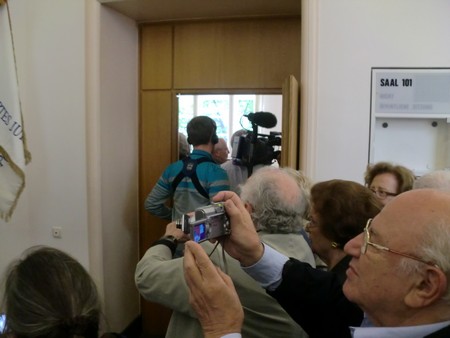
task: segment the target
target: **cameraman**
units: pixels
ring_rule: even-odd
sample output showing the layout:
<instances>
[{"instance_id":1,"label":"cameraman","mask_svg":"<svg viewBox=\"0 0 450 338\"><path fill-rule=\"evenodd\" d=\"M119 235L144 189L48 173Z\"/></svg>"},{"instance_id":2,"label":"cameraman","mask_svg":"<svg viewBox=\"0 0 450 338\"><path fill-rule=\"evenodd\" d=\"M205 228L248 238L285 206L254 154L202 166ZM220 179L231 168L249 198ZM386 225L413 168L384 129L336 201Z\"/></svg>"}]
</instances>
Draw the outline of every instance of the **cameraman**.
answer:
<instances>
[{"instance_id":1,"label":"cameraman","mask_svg":"<svg viewBox=\"0 0 450 338\"><path fill-rule=\"evenodd\" d=\"M243 188L243 194L249 200L245 200L247 210L251 213L254 227L260 229L261 240L287 255L310 263L315 266L313 254L303 237L297 233L302 224L302 216L308 204L304 193L290 174L282 169L267 167L255 173L246 183ZM139 291L146 300L159 303L174 310L165 337L203 337L202 329L194 311L189 304L189 293L183 275L183 258L172 258L178 241L186 241L186 236L173 222L167 225L165 236L153 244L138 264L136 269L135 280ZM281 307L275 299L268 295L260 285L242 270L238 261L228 256L220 247L211 254L210 258L215 264L223 267L231 277L235 285L244 309L245 317L242 333L248 337L278 337L295 338L306 337L304 332ZM215 246L207 240L200 244L209 255Z\"/></svg>"},{"instance_id":2,"label":"cameraman","mask_svg":"<svg viewBox=\"0 0 450 338\"><path fill-rule=\"evenodd\" d=\"M248 178L248 170L247 166L234 163L234 159L222 163L221 166L227 173L229 180L231 190L239 194L240 192L240 186L245 183ZM246 129L241 129L233 133L231 140L232 153L234 154L238 150L234 148L239 146L234 142L242 136L246 136L248 132ZM253 165L253 173L260 169L268 165L261 164Z\"/></svg>"}]
</instances>

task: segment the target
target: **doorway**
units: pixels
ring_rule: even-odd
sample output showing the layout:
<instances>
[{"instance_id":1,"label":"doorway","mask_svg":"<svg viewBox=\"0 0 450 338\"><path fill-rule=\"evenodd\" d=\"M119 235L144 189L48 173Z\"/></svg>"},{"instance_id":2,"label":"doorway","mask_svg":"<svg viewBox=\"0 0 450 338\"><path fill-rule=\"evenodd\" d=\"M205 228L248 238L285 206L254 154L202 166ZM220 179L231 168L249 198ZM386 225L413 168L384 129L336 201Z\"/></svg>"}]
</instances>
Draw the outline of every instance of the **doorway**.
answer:
<instances>
[{"instance_id":1,"label":"doorway","mask_svg":"<svg viewBox=\"0 0 450 338\"><path fill-rule=\"evenodd\" d=\"M281 133L282 129L282 94L180 94L177 95L178 103L178 132L182 134L186 134L186 128L187 124L193 117L202 115L207 116L213 119L217 126L217 134L219 138L223 138L227 144L228 147L231 151L233 144L232 135L237 131L243 129L248 131L252 131L252 125L247 116L252 113L261 112L272 113L276 120L276 125L271 128L258 127L258 133L262 135L270 135L270 133Z\"/></svg>"},{"instance_id":2,"label":"doorway","mask_svg":"<svg viewBox=\"0 0 450 338\"><path fill-rule=\"evenodd\" d=\"M257 93L262 94L281 94L283 83L291 74L300 79L300 32L301 24L299 16L215 21L176 22L142 25L140 29L140 81L139 184L140 226L139 234L140 256L144 255L149 245L163 235L166 222L146 212L143 206L146 198L166 166L178 158L178 142L177 131L179 127L178 94L231 93L238 95ZM164 335L170 315L170 311L157 304L150 303L142 300L141 305L144 332L154 335ZM282 124L288 124L296 128L297 122L284 117L276 124L280 129L287 130ZM295 142L289 145L281 145L286 156L292 152L295 156ZM276 113L271 107L261 108L261 110ZM223 135L229 137L230 131L226 131ZM283 136L283 143L289 139ZM255 106L253 112L260 110ZM283 101L290 96L284 96ZM296 119L298 115L291 115ZM289 155L289 159L295 158Z\"/></svg>"}]
</instances>

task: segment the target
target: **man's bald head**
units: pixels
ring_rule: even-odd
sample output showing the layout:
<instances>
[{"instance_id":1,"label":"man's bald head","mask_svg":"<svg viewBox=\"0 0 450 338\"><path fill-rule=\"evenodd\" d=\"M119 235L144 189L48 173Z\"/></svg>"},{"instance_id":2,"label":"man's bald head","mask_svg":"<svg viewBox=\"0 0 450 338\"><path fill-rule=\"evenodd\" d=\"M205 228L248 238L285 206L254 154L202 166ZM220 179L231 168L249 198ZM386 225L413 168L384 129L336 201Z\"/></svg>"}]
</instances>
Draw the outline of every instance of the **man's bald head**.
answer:
<instances>
[{"instance_id":1,"label":"man's bald head","mask_svg":"<svg viewBox=\"0 0 450 338\"><path fill-rule=\"evenodd\" d=\"M214 145L213 153L212 154L213 158L216 163L221 164L227 161L229 152L226 141L222 138L218 138L218 143Z\"/></svg>"}]
</instances>

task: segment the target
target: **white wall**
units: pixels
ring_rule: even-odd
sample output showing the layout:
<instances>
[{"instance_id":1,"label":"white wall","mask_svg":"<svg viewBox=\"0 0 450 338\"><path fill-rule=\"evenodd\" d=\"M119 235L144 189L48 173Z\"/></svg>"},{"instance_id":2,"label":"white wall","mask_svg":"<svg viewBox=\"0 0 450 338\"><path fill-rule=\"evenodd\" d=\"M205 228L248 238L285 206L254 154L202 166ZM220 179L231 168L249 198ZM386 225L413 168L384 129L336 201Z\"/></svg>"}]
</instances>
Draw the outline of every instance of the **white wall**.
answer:
<instances>
[{"instance_id":1,"label":"white wall","mask_svg":"<svg viewBox=\"0 0 450 338\"><path fill-rule=\"evenodd\" d=\"M41 244L60 248L75 257L89 270L105 299L104 310L110 331L122 331L139 313L139 297L133 281L133 274L138 258L138 210L137 189L138 185L137 100L138 31L134 22L100 6L96 0L75 1L47 0L16 0L9 2L14 32L25 130L32 161L26 168L26 186L10 222L0 222L0 272L2 276L7 265L29 246ZM62 227L62 239L54 239L51 233L52 226Z\"/></svg>"},{"instance_id":2,"label":"white wall","mask_svg":"<svg viewBox=\"0 0 450 338\"><path fill-rule=\"evenodd\" d=\"M134 21L110 9L101 6L100 78L101 168L101 196L103 253L105 304L107 318L115 331L121 330L139 315L139 296L134 281L134 273L139 256L138 233L138 86L138 30Z\"/></svg>"},{"instance_id":3,"label":"white wall","mask_svg":"<svg viewBox=\"0 0 450 338\"><path fill-rule=\"evenodd\" d=\"M0 222L0 271L26 248L36 244L44 244L63 249L77 258L84 266L88 267L86 184L85 90L84 2L80 1L53 1L47 0L36 2L17 0L9 3L14 34L18 72L25 131L32 160L26 169L26 186L10 222ZM62 226L62 239L54 239L51 233L51 226Z\"/></svg>"},{"instance_id":4,"label":"white wall","mask_svg":"<svg viewBox=\"0 0 450 338\"><path fill-rule=\"evenodd\" d=\"M304 164L307 173L317 181L335 178L341 178L363 182L363 172L368 161L370 109L370 83L371 67L450 67L450 46L447 42L450 35L450 21L447 16L450 11L450 1L446 0L364 0L303 0L302 16L304 21L302 43L302 62L309 61L302 69L302 112L309 114L304 125L305 138L308 145L304 157L308 162Z\"/></svg>"}]
</instances>

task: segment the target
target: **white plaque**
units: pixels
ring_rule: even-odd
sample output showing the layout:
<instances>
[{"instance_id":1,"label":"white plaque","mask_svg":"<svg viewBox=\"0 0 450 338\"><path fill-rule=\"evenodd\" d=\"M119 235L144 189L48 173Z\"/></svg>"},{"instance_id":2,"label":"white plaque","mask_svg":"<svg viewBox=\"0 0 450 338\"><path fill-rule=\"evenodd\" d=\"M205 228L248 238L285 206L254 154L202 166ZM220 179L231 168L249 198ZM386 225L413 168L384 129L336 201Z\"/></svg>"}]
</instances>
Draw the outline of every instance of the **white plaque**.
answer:
<instances>
[{"instance_id":1,"label":"white plaque","mask_svg":"<svg viewBox=\"0 0 450 338\"><path fill-rule=\"evenodd\" d=\"M450 68L372 68L372 107L373 109L372 114L393 114L397 115L402 114L409 115L413 114L430 115L450 115Z\"/></svg>"}]
</instances>

